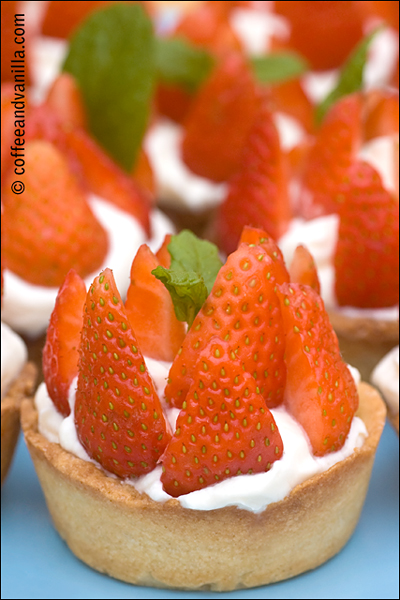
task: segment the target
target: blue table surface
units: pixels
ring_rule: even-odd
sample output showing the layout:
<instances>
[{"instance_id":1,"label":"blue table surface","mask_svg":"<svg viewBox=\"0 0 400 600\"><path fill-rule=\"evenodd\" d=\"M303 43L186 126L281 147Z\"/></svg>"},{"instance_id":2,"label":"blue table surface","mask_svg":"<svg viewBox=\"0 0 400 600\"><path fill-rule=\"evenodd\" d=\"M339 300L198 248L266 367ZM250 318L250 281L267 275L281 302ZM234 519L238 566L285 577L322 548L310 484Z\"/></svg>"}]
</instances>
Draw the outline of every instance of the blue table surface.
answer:
<instances>
[{"instance_id":1,"label":"blue table surface","mask_svg":"<svg viewBox=\"0 0 400 600\"><path fill-rule=\"evenodd\" d=\"M1 597L13 599L57 598L151 598L156 599L179 598L300 598L380 598L399 598L399 440L388 423L384 430L378 450L367 497L359 523L352 538L339 554L317 569L281 583L253 589L227 593L184 592L132 586L98 573L85 565L72 554L53 527L37 477L24 441L20 438L11 471L2 488L1 577Z\"/></svg>"}]
</instances>

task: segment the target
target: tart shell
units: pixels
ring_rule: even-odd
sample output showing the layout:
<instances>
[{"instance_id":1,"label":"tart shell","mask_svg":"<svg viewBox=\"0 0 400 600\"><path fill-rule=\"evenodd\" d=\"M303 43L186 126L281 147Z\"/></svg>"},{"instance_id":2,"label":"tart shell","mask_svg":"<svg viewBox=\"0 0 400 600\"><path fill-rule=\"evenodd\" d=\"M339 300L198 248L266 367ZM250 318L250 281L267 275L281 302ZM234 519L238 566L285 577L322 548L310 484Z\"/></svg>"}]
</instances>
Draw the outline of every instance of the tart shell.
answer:
<instances>
[{"instance_id":1,"label":"tart shell","mask_svg":"<svg viewBox=\"0 0 400 600\"><path fill-rule=\"evenodd\" d=\"M183 589L224 591L259 586L289 578L319 566L337 553L349 539L358 521L367 491L376 450L385 423L386 409L378 391L363 382L360 386L360 407L358 413L366 425L369 435L362 447L324 473L313 477L298 486L282 501L271 504L259 514L233 507L204 511L185 509L175 498L160 504L120 480L107 476L94 465L73 456L38 433L36 410L32 401L24 401L22 408L22 426L27 444L45 495L47 504L56 528L76 556L94 569L129 583L148 586Z\"/></svg>"},{"instance_id":2,"label":"tart shell","mask_svg":"<svg viewBox=\"0 0 400 600\"><path fill-rule=\"evenodd\" d=\"M20 409L23 398L31 396L34 390L37 370L35 366L31 363L27 363L15 381L11 386L4 397L1 402L1 483L2 485L9 470L20 430Z\"/></svg>"},{"instance_id":3,"label":"tart shell","mask_svg":"<svg viewBox=\"0 0 400 600\"><path fill-rule=\"evenodd\" d=\"M378 363L393 347L398 345L399 341L399 321L380 321L375 319L360 317L350 317L337 312L328 310L329 318L332 325L338 337L341 353L345 361L358 369L361 375L362 381L369 381L374 368Z\"/></svg>"}]
</instances>

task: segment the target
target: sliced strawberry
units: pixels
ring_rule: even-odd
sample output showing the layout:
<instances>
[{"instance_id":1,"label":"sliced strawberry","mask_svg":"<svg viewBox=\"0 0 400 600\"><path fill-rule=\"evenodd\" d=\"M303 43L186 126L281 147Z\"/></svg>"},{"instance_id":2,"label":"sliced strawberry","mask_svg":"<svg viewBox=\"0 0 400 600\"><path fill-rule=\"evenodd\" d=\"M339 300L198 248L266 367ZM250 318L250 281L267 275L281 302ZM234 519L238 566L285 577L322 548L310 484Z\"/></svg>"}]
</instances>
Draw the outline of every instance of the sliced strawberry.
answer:
<instances>
[{"instance_id":1,"label":"sliced strawberry","mask_svg":"<svg viewBox=\"0 0 400 600\"><path fill-rule=\"evenodd\" d=\"M255 81L250 69L244 58L239 54L231 54L218 65L198 92L187 118L184 123L184 134L182 144L182 157L187 166L196 174L218 182L226 180L236 171L240 164L242 148L256 115L258 103Z\"/></svg>"},{"instance_id":2,"label":"sliced strawberry","mask_svg":"<svg viewBox=\"0 0 400 600\"><path fill-rule=\"evenodd\" d=\"M241 44L231 25L223 14L221 14L212 7L201 3L182 16L171 36L172 37L186 40L192 45L209 51L216 57L224 57L228 52L241 50ZM156 94L156 105L159 113L181 124L187 116L195 95L195 91L185 89L177 85L160 82Z\"/></svg>"},{"instance_id":3,"label":"sliced strawberry","mask_svg":"<svg viewBox=\"0 0 400 600\"><path fill-rule=\"evenodd\" d=\"M169 268L171 263L171 256L168 250L168 246L171 241L172 237L172 234L166 234L163 243L159 249L156 254L156 256L159 262L159 264L166 268Z\"/></svg>"},{"instance_id":4,"label":"sliced strawberry","mask_svg":"<svg viewBox=\"0 0 400 600\"><path fill-rule=\"evenodd\" d=\"M22 178L25 188L24 192L18 195L13 193L11 186L15 178L13 172L7 175L3 191L4 227L3 253L6 267L28 282L38 285L58 287L62 284L67 272L74 267L81 277L87 276L100 267L106 256L108 247L107 234L94 216L87 202L86 197L74 178L64 157L51 143L44 141L33 141L25 144L25 172Z\"/></svg>"},{"instance_id":5,"label":"sliced strawberry","mask_svg":"<svg viewBox=\"0 0 400 600\"><path fill-rule=\"evenodd\" d=\"M315 127L314 107L310 99L305 92L302 86L301 81L297 79L284 82L269 86L266 90L267 95L269 99L271 111L274 113L278 111L287 114L302 124L305 130L310 133L314 131Z\"/></svg>"},{"instance_id":6,"label":"sliced strawberry","mask_svg":"<svg viewBox=\"0 0 400 600\"><path fill-rule=\"evenodd\" d=\"M63 284L59 290L46 334L46 341L43 349L42 362L43 373L48 393L58 411L65 416L70 415L70 408L68 400L70 387L73 380L78 374L79 347L83 320L83 308L86 297L86 286L75 270L71 269L68 273Z\"/></svg>"},{"instance_id":7,"label":"sliced strawberry","mask_svg":"<svg viewBox=\"0 0 400 600\"><path fill-rule=\"evenodd\" d=\"M72 170L81 182L88 190L114 204L137 219L149 235L150 232L150 211L151 205L150 194L143 188L138 186L133 179L116 164L84 129L68 124L60 113L61 105L54 106L48 103L31 108L27 121L26 134L27 141L41 139L52 142L65 155ZM74 106L70 105L71 112L74 112ZM66 103L69 104L69 100L65 99Z\"/></svg>"},{"instance_id":8,"label":"sliced strawberry","mask_svg":"<svg viewBox=\"0 0 400 600\"><path fill-rule=\"evenodd\" d=\"M177 123L182 123L187 115L194 97L194 92L190 92L174 84L169 84L164 82L160 82L156 89L155 98L155 103L158 113Z\"/></svg>"},{"instance_id":9,"label":"sliced strawberry","mask_svg":"<svg viewBox=\"0 0 400 600\"><path fill-rule=\"evenodd\" d=\"M366 142L374 137L378 137L392 135L399 132L399 94L398 90L388 89L374 89L367 92L364 103L365 108L364 121L364 138Z\"/></svg>"},{"instance_id":10,"label":"sliced strawberry","mask_svg":"<svg viewBox=\"0 0 400 600\"><path fill-rule=\"evenodd\" d=\"M279 135L271 114L265 102L259 112L243 148L240 167L230 181L227 195L217 214L215 227L218 244L226 253L232 252L237 246L243 227L249 225L265 229L276 240L284 234L292 216L288 192L287 175L286 165L280 144Z\"/></svg>"},{"instance_id":11,"label":"sliced strawberry","mask_svg":"<svg viewBox=\"0 0 400 600\"><path fill-rule=\"evenodd\" d=\"M170 370L165 396L172 406L181 407L193 379L194 368L197 358L212 337L216 336L220 340L229 341L232 348L241 350L240 357L247 371L252 374L269 407L277 406L282 401L285 378L283 363L284 344L279 303L275 291L276 284L285 280L281 276L282 271L261 247L242 244L239 249L230 255L225 265L220 269L210 295L197 315Z\"/></svg>"},{"instance_id":12,"label":"sliced strawberry","mask_svg":"<svg viewBox=\"0 0 400 600\"><path fill-rule=\"evenodd\" d=\"M212 6L201 4L182 17L175 30L174 35L188 40L196 46L210 50L215 55L220 57L225 55L229 52L241 49L241 43L233 28L223 14L215 10Z\"/></svg>"},{"instance_id":13,"label":"sliced strawberry","mask_svg":"<svg viewBox=\"0 0 400 600\"><path fill-rule=\"evenodd\" d=\"M152 471L170 439L170 433L158 398L118 291L111 270L105 269L94 281L87 295L84 311L84 321L80 348L79 371L75 407L75 423L79 439L89 455L104 468L122 478L137 476Z\"/></svg>"},{"instance_id":14,"label":"sliced strawberry","mask_svg":"<svg viewBox=\"0 0 400 600\"><path fill-rule=\"evenodd\" d=\"M150 199L144 191L140 190L131 177L125 173L83 129L72 129L67 132L67 140L68 146L75 154L83 170L84 176L91 191L107 200L137 218L149 236L150 234Z\"/></svg>"},{"instance_id":15,"label":"sliced strawberry","mask_svg":"<svg viewBox=\"0 0 400 600\"><path fill-rule=\"evenodd\" d=\"M361 5L366 3L347 1L282 1L278 0L274 4L276 12L288 19L290 26L290 38L288 42L289 47L298 51L310 62L314 70L325 70L340 67L355 46L363 38L363 26L364 16Z\"/></svg>"},{"instance_id":16,"label":"sliced strawberry","mask_svg":"<svg viewBox=\"0 0 400 600\"><path fill-rule=\"evenodd\" d=\"M317 269L312 255L308 249L302 245L298 245L295 250L292 261L289 268L290 277L290 281L294 283L298 283L309 286L316 291L316 293L320 294L320 284Z\"/></svg>"},{"instance_id":17,"label":"sliced strawberry","mask_svg":"<svg viewBox=\"0 0 400 600\"><path fill-rule=\"evenodd\" d=\"M230 343L212 339L199 355L192 382L183 407L177 419L176 430L161 459L163 470L161 478L165 492L175 497L197 490L240 474L268 472L274 462L283 456L283 443L275 421L258 390L257 385L253 377L242 369L241 351L234 352Z\"/></svg>"},{"instance_id":18,"label":"sliced strawberry","mask_svg":"<svg viewBox=\"0 0 400 600\"><path fill-rule=\"evenodd\" d=\"M362 2L362 8L375 17L379 17L392 27L398 31L399 31L399 2L396 0L373 0L369 2Z\"/></svg>"},{"instance_id":19,"label":"sliced strawberry","mask_svg":"<svg viewBox=\"0 0 400 600\"><path fill-rule=\"evenodd\" d=\"M337 339L331 325L322 300L316 292L307 286L292 283L278 286L278 295L281 300L282 313L285 327L286 347L285 361L287 366L287 379L284 402L288 410L302 426L307 434L315 455L320 456L341 449L349 432L353 416L358 406L358 395L356 386L348 368L341 358Z\"/></svg>"},{"instance_id":20,"label":"sliced strawberry","mask_svg":"<svg viewBox=\"0 0 400 600\"><path fill-rule=\"evenodd\" d=\"M399 202L384 188L380 175L371 165L361 162L356 162L350 172L350 184L340 214L339 234L335 258L335 292L339 304L367 308L389 307L398 304L399 300Z\"/></svg>"},{"instance_id":21,"label":"sliced strawberry","mask_svg":"<svg viewBox=\"0 0 400 600\"><path fill-rule=\"evenodd\" d=\"M289 281L289 274L287 270L282 252L270 235L265 231L256 227L245 226L242 231L239 244L245 243L251 245L258 245L262 247L275 264L276 278L280 281Z\"/></svg>"},{"instance_id":22,"label":"sliced strawberry","mask_svg":"<svg viewBox=\"0 0 400 600\"><path fill-rule=\"evenodd\" d=\"M139 153L132 172L132 176L134 180L142 190L144 190L146 194L150 196L153 203L156 191L155 182L155 178L153 170L148 156L144 150L140 149Z\"/></svg>"},{"instance_id":23,"label":"sliced strawberry","mask_svg":"<svg viewBox=\"0 0 400 600\"><path fill-rule=\"evenodd\" d=\"M151 271L159 266L159 261L147 245L143 244L139 249L133 261L130 275L131 283L128 289L125 306L127 314L136 336L140 347L144 355L158 360L169 361L173 360L181 345L185 336L186 330L184 323L177 319L169 292L162 282L155 278Z\"/></svg>"},{"instance_id":24,"label":"sliced strawberry","mask_svg":"<svg viewBox=\"0 0 400 600\"><path fill-rule=\"evenodd\" d=\"M362 135L362 127L361 118L362 102L360 94L353 94L338 101L327 114L316 137L315 142L309 152L303 183L303 188L300 200L302 214L307 218L338 212L342 203L348 183L348 171L361 145Z\"/></svg>"},{"instance_id":25,"label":"sliced strawberry","mask_svg":"<svg viewBox=\"0 0 400 600\"><path fill-rule=\"evenodd\" d=\"M49 106L59 117L63 125L67 127L79 127L86 128L87 122L86 113L82 96L75 78L70 73L61 73L54 81L48 93L46 100L46 106Z\"/></svg>"}]
</instances>

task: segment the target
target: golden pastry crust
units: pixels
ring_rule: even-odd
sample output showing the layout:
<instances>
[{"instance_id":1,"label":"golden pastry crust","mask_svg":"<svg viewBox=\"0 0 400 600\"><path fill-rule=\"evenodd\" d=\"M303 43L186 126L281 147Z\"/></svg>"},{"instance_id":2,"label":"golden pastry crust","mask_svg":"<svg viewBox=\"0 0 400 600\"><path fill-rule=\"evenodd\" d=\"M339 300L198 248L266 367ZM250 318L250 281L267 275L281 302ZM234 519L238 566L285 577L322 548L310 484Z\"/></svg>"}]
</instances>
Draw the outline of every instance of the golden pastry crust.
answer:
<instances>
[{"instance_id":1,"label":"golden pastry crust","mask_svg":"<svg viewBox=\"0 0 400 600\"><path fill-rule=\"evenodd\" d=\"M369 381L372 372L374 368L383 357L395 346L399 344L399 321L386 321L360 317L349 317L333 310L328 310L329 318L332 325L338 337L340 347L343 358L347 363L357 368L360 372L363 381Z\"/></svg>"},{"instance_id":2,"label":"golden pastry crust","mask_svg":"<svg viewBox=\"0 0 400 600\"><path fill-rule=\"evenodd\" d=\"M26 397L30 397L33 393L35 384L37 371L35 366L31 363L27 363L16 380L12 385L1 402L1 484L3 484L11 463L18 437L20 428L20 408L22 400Z\"/></svg>"},{"instance_id":3,"label":"golden pastry crust","mask_svg":"<svg viewBox=\"0 0 400 600\"><path fill-rule=\"evenodd\" d=\"M133 584L184 589L223 591L263 585L288 578L318 566L337 553L349 539L357 523L364 502L376 450L385 421L386 408L378 392L368 384L361 384L359 415L366 425L369 435L362 448L321 475L315 476L295 488L289 496L258 514L232 507L208 511L184 509L175 498L163 504L156 502L134 488L106 475L95 466L71 455L56 444L48 442L37 430L37 414L32 401L24 401L22 408L22 428L56 528L76 556L93 568L116 578Z\"/></svg>"}]
</instances>

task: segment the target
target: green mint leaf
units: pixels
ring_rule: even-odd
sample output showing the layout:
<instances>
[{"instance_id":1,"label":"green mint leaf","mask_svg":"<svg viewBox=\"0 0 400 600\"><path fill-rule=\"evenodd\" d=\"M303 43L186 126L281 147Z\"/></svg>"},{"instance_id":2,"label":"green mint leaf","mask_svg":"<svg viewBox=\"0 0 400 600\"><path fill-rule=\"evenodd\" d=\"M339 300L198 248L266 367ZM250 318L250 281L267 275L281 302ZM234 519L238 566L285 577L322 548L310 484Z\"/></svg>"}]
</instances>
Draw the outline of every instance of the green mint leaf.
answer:
<instances>
[{"instance_id":1,"label":"green mint leaf","mask_svg":"<svg viewBox=\"0 0 400 600\"><path fill-rule=\"evenodd\" d=\"M171 256L170 270L160 266L151 272L156 277L163 282L170 293L174 306L176 315L179 320L188 322L189 328L204 303L214 284L217 275L223 263L218 256L218 248L213 244L205 240L200 239L188 230L184 230L177 235L172 236L168 249Z\"/></svg>"},{"instance_id":2,"label":"green mint leaf","mask_svg":"<svg viewBox=\"0 0 400 600\"><path fill-rule=\"evenodd\" d=\"M214 60L210 54L204 50L195 47L185 40L178 38L156 38L156 55L157 73L160 80L169 84L176 84L190 92L194 92L208 76L214 64Z\"/></svg>"},{"instance_id":3,"label":"green mint leaf","mask_svg":"<svg viewBox=\"0 0 400 600\"><path fill-rule=\"evenodd\" d=\"M381 26L374 30L369 34L358 44L345 63L342 68L338 82L336 86L329 94L318 106L316 112L316 116L317 124L320 124L332 105L341 98L345 96L358 91L362 89L364 68L367 61L369 48L372 41L375 36L382 28Z\"/></svg>"},{"instance_id":4,"label":"green mint leaf","mask_svg":"<svg viewBox=\"0 0 400 600\"><path fill-rule=\"evenodd\" d=\"M192 272L185 272L165 269L164 267L159 266L151 272L156 277L165 285L171 296L174 306L176 317L181 321L186 321L190 327L199 311L204 303L208 295L207 289L203 279Z\"/></svg>"},{"instance_id":5,"label":"green mint leaf","mask_svg":"<svg viewBox=\"0 0 400 600\"><path fill-rule=\"evenodd\" d=\"M309 65L305 59L299 54L292 52L277 52L263 56L250 58L251 64L256 77L259 83L266 84L273 84L288 81L297 78L309 70Z\"/></svg>"},{"instance_id":6,"label":"green mint leaf","mask_svg":"<svg viewBox=\"0 0 400 600\"><path fill-rule=\"evenodd\" d=\"M156 72L153 28L151 21L140 6L116 3L109 7L95 12L84 22L71 39L69 50L63 69L72 74L76 78L82 92L88 115L89 128L94 136L122 167L128 171L132 169L146 128Z\"/></svg>"},{"instance_id":7,"label":"green mint leaf","mask_svg":"<svg viewBox=\"0 0 400 600\"><path fill-rule=\"evenodd\" d=\"M187 272L194 272L200 276L204 280L208 293L210 293L222 264L218 254L218 247L208 241L199 239L195 234L188 230L183 230L178 235L172 236L168 249L171 256L171 269Z\"/></svg>"}]
</instances>

